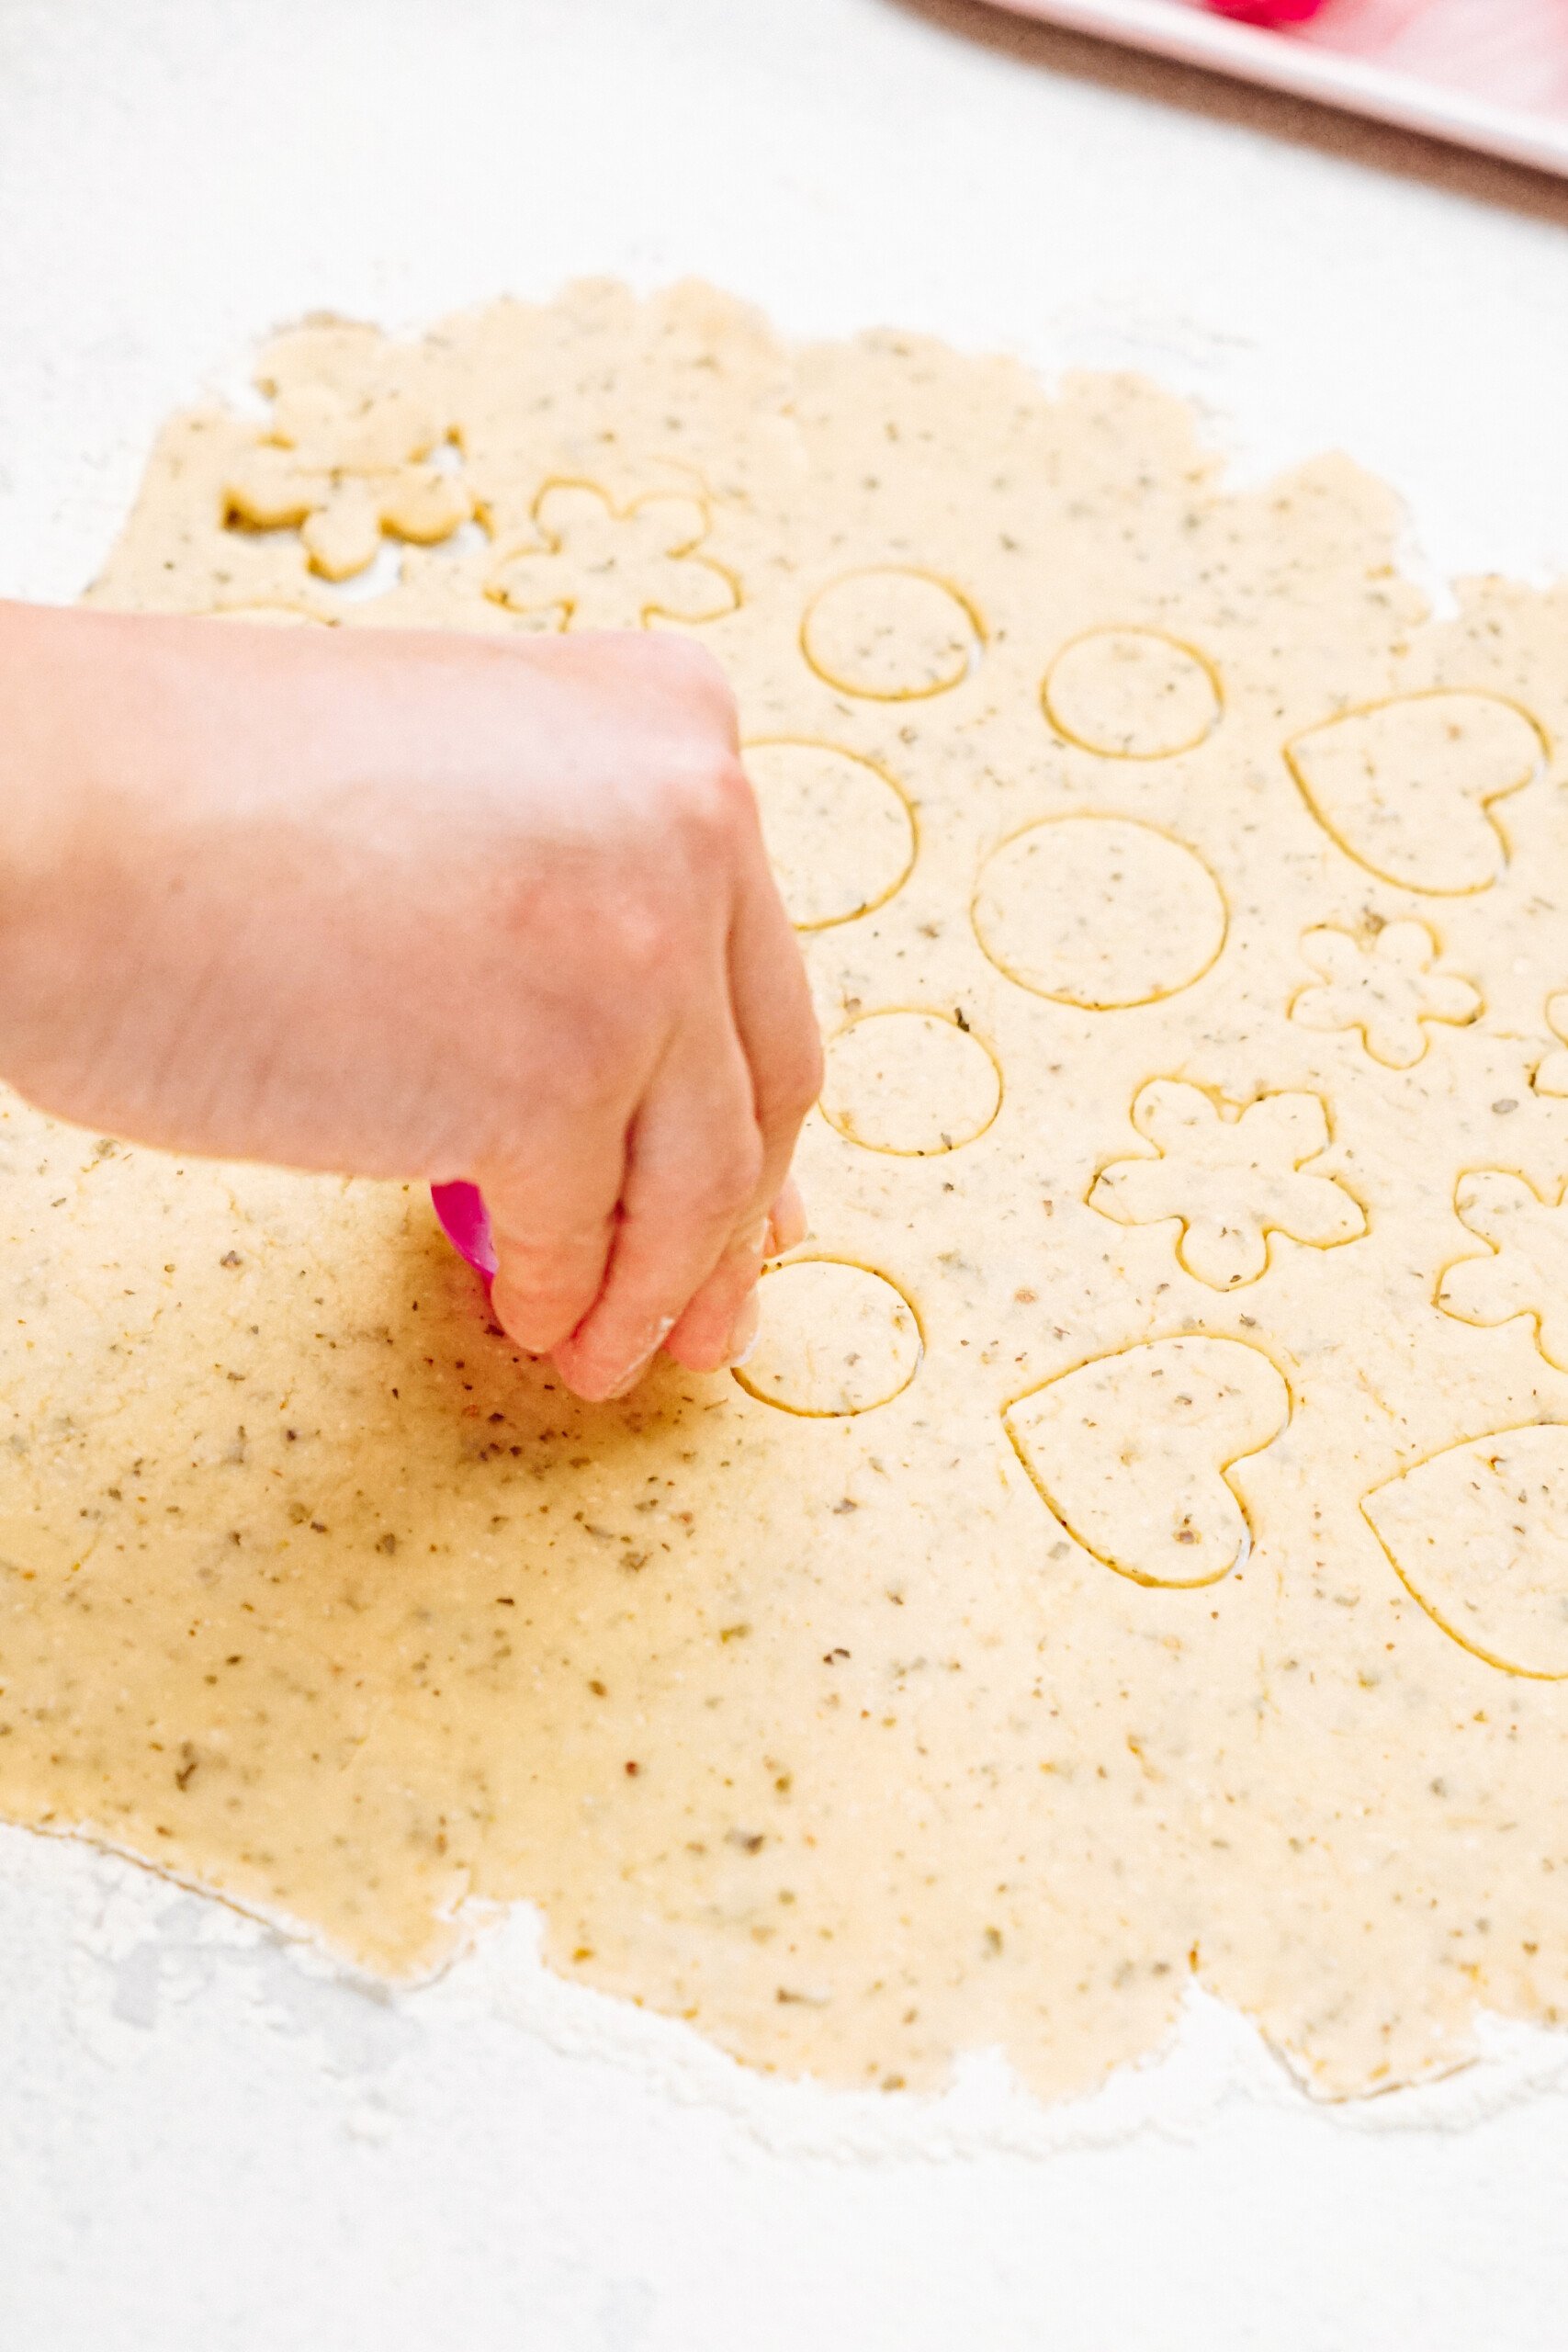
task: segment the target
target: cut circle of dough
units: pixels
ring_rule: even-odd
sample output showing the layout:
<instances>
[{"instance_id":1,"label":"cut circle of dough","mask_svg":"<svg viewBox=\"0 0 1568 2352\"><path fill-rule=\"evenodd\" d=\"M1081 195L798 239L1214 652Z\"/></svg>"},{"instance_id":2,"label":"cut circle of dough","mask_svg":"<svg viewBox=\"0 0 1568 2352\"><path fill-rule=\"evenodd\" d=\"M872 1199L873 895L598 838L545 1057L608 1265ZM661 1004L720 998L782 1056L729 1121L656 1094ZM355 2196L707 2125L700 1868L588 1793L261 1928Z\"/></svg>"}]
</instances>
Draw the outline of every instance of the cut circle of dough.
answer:
<instances>
[{"instance_id":1,"label":"cut circle of dough","mask_svg":"<svg viewBox=\"0 0 1568 2352\"><path fill-rule=\"evenodd\" d=\"M1404 1584L1440 1629L1486 1663L1515 1674L1540 1679L1568 1679L1568 1426L1548 1423L1511 1429L1448 1448L1373 1490L1360 1507Z\"/></svg>"},{"instance_id":2,"label":"cut circle of dough","mask_svg":"<svg viewBox=\"0 0 1568 2352\"><path fill-rule=\"evenodd\" d=\"M919 1322L911 1304L892 1282L867 1268L834 1258L793 1260L768 1272L761 1287L761 1328L752 1353L735 1375L740 1385L760 1401L808 1419L854 1416L893 1400L912 1380L924 1349Z\"/></svg>"},{"instance_id":3,"label":"cut circle of dough","mask_svg":"<svg viewBox=\"0 0 1568 2352\"><path fill-rule=\"evenodd\" d=\"M1212 967L1224 942L1228 914L1218 883L1192 849L1149 826L1116 817L1076 816L1043 820L999 845L981 869L973 906L974 927L984 952L1004 975L1032 992L1096 1011L1157 1001L1190 985Z\"/></svg>"},{"instance_id":4,"label":"cut circle of dough","mask_svg":"<svg viewBox=\"0 0 1568 2352\"><path fill-rule=\"evenodd\" d=\"M863 1014L827 1044L820 1106L829 1122L845 1137L868 1148L902 1157L943 1154L974 1140L990 1127L1002 1100L1002 1076L988 1049L953 1017L919 1010L892 1010Z\"/></svg>"},{"instance_id":5,"label":"cut circle of dough","mask_svg":"<svg viewBox=\"0 0 1568 2352\"><path fill-rule=\"evenodd\" d=\"M1138 760L1166 758L1196 748L1212 732L1223 714L1217 675L1202 657L1175 639L1147 628L1100 628L1085 633L1060 650L1044 681L1042 696L1046 716L1058 733L1079 747L1107 757Z\"/></svg>"},{"instance_id":6,"label":"cut circle of dough","mask_svg":"<svg viewBox=\"0 0 1568 2352\"><path fill-rule=\"evenodd\" d=\"M916 855L916 830L908 806L892 778L874 762L837 746L806 738L762 738L743 746L743 762L755 791L767 850L786 910L795 929L812 932L852 920L887 901L908 878Z\"/></svg>"},{"instance_id":7,"label":"cut circle of dough","mask_svg":"<svg viewBox=\"0 0 1568 2352\"><path fill-rule=\"evenodd\" d=\"M846 574L821 590L807 607L801 625L801 647L810 666L825 683L858 697L885 701L922 700L960 685L977 662L986 639L983 624L966 596L930 573L903 568L869 568Z\"/></svg>"}]
</instances>

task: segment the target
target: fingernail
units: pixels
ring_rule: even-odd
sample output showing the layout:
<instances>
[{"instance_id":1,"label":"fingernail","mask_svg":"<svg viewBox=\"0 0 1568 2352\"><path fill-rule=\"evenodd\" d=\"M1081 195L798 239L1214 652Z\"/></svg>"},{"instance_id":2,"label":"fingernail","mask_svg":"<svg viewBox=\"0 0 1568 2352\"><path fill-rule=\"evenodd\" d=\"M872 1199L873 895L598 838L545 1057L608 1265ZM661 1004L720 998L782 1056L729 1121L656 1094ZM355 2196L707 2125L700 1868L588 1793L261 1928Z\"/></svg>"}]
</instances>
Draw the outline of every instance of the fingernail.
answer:
<instances>
[{"instance_id":1,"label":"fingernail","mask_svg":"<svg viewBox=\"0 0 1568 2352\"><path fill-rule=\"evenodd\" d=\"M797 1246L807 1237L807 1217L801 1193L794 1180L790 1178L784 1185L773 1207L769 1242L769 1255L780 1254Z\"/></svg>"},{"instance_id":2,"label":"fingernail","mask_svg":"<svg viewBox=\"0 0 1568 2352\"><path fill-rule=\"evenodd\" d=\"M729 1368L737 1368L746 1363L755 1347L760 1330L760 1304L757 1291L753 1288L739 1313L730 1333L726 1360Z\"/></svg>"},{"instance_id":3,"label":"fingernail","mask_svg":"<svg viewBox=\"0 0 1568 2352\"><path fill-rule=\"evenodd\" d=\"M675 1323L676 1317L669 1316L660 1319L652 1342L634 1362L616 1385L606 1392L604 1401L616 1401L629 1394L637 1385L647 1372Z\"/></svg>"}]
</instances>

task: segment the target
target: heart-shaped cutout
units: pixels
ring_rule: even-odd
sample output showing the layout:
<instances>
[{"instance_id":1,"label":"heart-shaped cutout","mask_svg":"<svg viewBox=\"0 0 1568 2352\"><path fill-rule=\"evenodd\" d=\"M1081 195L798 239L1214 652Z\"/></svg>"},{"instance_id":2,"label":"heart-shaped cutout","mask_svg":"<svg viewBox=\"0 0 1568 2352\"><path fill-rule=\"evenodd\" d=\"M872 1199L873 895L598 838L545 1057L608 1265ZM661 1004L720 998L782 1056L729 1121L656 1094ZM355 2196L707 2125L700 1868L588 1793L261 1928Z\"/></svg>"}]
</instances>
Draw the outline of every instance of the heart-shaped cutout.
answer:
<instances>
[{"instance_id":1,"label":"heart-shaped cutout","mask_svg":"<svg viewBox=\"0 0 1568 2352\"><path fill-rule=\"evenodd\" d=\"M1145 1585L1181 1588L1212 1584L1241 1563L1250 1547L1251 1530L1244 1507L1227 1475L1235 1463L1269 1445L1289 1423L1292 1401L1284 1378L1266 1355L1248 1344L1228 1339L1189 1336L1141 1343L1088 1363L1036 1389L1006 1409L1003 1423L1022 1465L1053 1514L1079 1544L1118 1573Z\"/></svg>"},{"instance_id":2,"label":"heart-shaped cutout","mask_svg":"<svg viewBox=\"0 0 1568 2352\"><path fill-rule=\"evenodd\" d=\"M1369 1493L1360 1507L1403 1583L1439 1628L1488 1664L1533 1679L1568 1679L1568 1426L1548 1422L1505 1430L1450 1447Z\"/></svg>"},{"instance_id":3,"label":"heart-shaped cutout","mask_svg":"<svg viewBox=\"0 0 1568 2352\"><path fill-rule=\"evenodd\" d=\"M1328 720L1303 731L1286 746L1284 756L1313 814L1347 854L1372 873L1401 887L1433 895L1468 895L1495 882L1508 860L1507 838L1490 812L1493 803L1528 785L1541 769L1546 745L1537 723L1514 703L1487 693L1441 690L1403 696Z\"/></svg>"}]
</instances>

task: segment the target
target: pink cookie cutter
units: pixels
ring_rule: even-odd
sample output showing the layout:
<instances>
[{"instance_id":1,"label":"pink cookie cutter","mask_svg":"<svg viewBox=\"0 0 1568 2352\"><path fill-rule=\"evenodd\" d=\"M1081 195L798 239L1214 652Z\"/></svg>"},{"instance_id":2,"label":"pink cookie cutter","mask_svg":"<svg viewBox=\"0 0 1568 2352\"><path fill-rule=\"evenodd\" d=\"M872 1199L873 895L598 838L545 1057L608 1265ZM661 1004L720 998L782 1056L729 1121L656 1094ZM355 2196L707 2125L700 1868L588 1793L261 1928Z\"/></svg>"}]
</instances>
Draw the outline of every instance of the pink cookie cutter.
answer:
<instances>
[{"instance_id":1,"label":"pink cookie cutter","mask_svg":"<svg viewBox=\"0 0 1568 2352\"><path fill-rule=\"evenodd\" d=\"M479 1187L464 1181L432 1186L432 1199L440 1225L457 1251L489 1283L496 1274L498 1264L489 1215Z\"/></svg>"},{"instance_id":2,"label":"pink cookie cutter","mask_svg":"<svg viewBox=\"0 0 1568 2352\"><path fill-rule=\"evenodd\" d=\"M1316 15L1324 5L1324 0L1208 0L1208 6L1213 13L1266 27L1303 24Z\"/></svg>"}]
</instances>

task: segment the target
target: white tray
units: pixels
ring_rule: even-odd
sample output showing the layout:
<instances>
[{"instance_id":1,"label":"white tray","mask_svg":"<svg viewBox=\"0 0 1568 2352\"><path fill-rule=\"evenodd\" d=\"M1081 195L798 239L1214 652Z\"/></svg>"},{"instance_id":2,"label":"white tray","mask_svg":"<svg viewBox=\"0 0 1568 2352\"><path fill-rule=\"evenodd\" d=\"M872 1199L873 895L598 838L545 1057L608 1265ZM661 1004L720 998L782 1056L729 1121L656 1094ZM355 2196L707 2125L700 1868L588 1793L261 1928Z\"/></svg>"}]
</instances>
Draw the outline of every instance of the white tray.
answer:
<instances>
[{"instance_id":1,"label":"white tray","mask_svg":"<svg viewBox=\"0 0 1568 2352\"><path fill-rule=\"evenodd\" d=\"M1330 0L1319 17L1298 28L1265 29L1213 14L1198 0L999 0L1016 12L1337 106L1568 177L1568 0Z\"/></svg>"}]
</instances>

